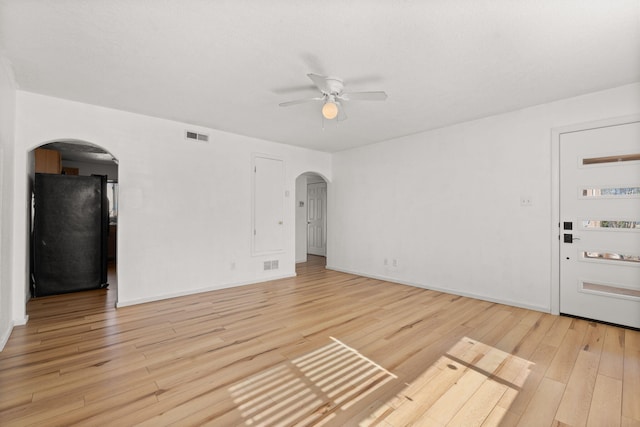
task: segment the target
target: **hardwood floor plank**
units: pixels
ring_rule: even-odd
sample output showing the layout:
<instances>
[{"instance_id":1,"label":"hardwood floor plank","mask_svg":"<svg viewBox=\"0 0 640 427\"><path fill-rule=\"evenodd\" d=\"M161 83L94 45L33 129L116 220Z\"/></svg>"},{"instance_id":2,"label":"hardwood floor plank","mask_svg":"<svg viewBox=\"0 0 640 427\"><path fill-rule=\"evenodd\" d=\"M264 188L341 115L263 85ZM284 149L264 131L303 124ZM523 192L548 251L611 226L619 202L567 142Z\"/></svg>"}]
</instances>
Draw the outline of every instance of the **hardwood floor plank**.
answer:
<instances>
[{"instance_id":1,"label":"hardwood floor plank","mask_svg":"<svg viewBox=\"0 0 640 427\"><path fill-rule=\"evenodd\" d=\"M463 364L463 375L425 412L425 416L439 423L446 424L450 422L473 395L478 391L489 375L491 375L500 365L505 358L504 353L496 349L478 342L464 354L470 356L474 353L476 354L472 359L468 360L459 359Z\"/></svg>"},{"instance_id":2,"label":"hardwood floor plank","mask_svg":"<svg viewBox=\"0 0 640 427\"><path fill-rule=\"evenodd\" d=\"M535 395L541 383L545 377L543 377L558 348L542 343L530 358L525 360L530 363L528 370L522 373L524 378L521 377L516 379L517 384L523 383L517 392L508 390L498 404L498 405L511 412L520 415L528 410L528 406Z\"/></svg>"},{"instance_id":3,"label":"hardwood floor plank","mask_svg":"<svg viewBox=\"0 0 640 427\"><path fill-rule=\"evenodd\" d=\"M48 401L65 398L71 399L78 398L84 398L86 394L94 390L103 387L108 384L116 384L119 378L115 378L107 383L94 378L90 375L83 374L80 376L76 375L64 377L53 378L36 385L31 389L33 402ZM123 381L126 386L135 385L137 380L141 374L147 377L146 371L139 371L136 373L127 375Z\"/></svg>"},{"instance_id":4,"label":"hardwood floor plank","mask_svg":"<svg viewBox=\"0 0 640 427\"><path fill-rule=\"evenodd\" d=\"M622 388L622 381L602 375L597 376L587 422L587 427L609 427L620 426L621 422Z\"/></svg>"},{"instance_id":5,"label":"hardwood floor plank","mask_svg":"<svg viewBox=\"0 0 640 427\"><path fill-rule=\"evenodd\" d=\"M7 427L21 427L33 425L35 426L42 425L52 425L57 422L58 417L62 417L69 412L84 406L84 402L81 398L75 400L61 401L54 404L41 405L35 404L27 406L22 406L17 410L2 411L0 414L0 425Z\"/></svg>"},{"instance_id":6,"label":"hardwood floor plank","mask_svg":"<svg viewBox=\"0 0 640 427\"><path fill-rule=\"evenodd\" d=\"M636 420L623 416L621 420L621 427L640 427L640 420Z\"/></svg>"},{"instance_id":7,"label":"hardwood floor plank","mask_svg":"<svg viewBox=\"0 0 640 427\"><path fill-rule=\"evenodd\" d=\"M594 353L600 355L604 344L607 327L606 325L596 322L588 322L587 326L587 330L584 338L582 344L582 350Z\"/></svg>"},{"instance_id":8,"label":"hardwood floor plank","mask_svg":"<svg viewBox=\"0 0 640 427\"><path fill-rule=\"evenodd\" d=\"M566 384L569 379L577 357L582 347L582 343L587 329L587 322L579 319L572 319L571 323L546 374L546 377Z\"/></svg>"},{"instance_id":9,"label":"hardwood floor plank","mask_svg":"<svg viewBox=\"0 0 640 427\"><path fill-rule=\"evenodd\" d=\"M140 427L144 426L153 427L161 425L169 425L180 422L195 416L195 414L207 412L211 415L216 412L213 408L219 407L220 403L229 399L229 394L226 390L222 389L211 390L207 387L194 387L189 394L162 401L138 411L127 419L128 423L135 424ZM233 402L225 406L230 410L234 407ZM202 420L201 416L198 416L200 422Z\"/></svg>"},{"instance_id":10,"label":"hardwood floor plank","mask_svg":"<svg viewBox=\"0 0 640 427\"><path fill-rule=\"evenodd\" d=\"M31 393L21 394L13 394L12 392L10 397L4 398L0 404L0 412L5 413L17 407L26 406L30 404L33 400L33 396ZM7 394L11 393L3 389L2 388L2 392Z\"/></svg>"},{"instance_id":11,"label":"hardwood floor plank","mask_svg":"<svg viewBox=\"0 0 640 427\"><path fill-rule=\"evenodd\" d=\"M469 342L476 343L467 337L470 328L460 325L457 328L449 330L447 334L443 335L435 329L424 342L426 346L408 357L393 369L394 373L406 379L409 384L413 378L419 378L422 373L426 371L440 359L453 351L455 355L459 354L458 348L458 344L464 342Z\"/></svg>"},{"instance_id":12,"label":"hardwood floor plank","mask_svg":"<svg viewBox=\"0 0 640 427\"><path fill-rule=\"evenodd\" d=\"M521 417L517 425L522 427L537 426L551 426L553 421L562 396L565 391L565 384L548 378L543 378L539 386L533 396L525 412Z\"/></svg>"},{"instance_id":13,"label":"hardwood floor plank","mask_svg":"<svg viewBox=\"0 0 640 427\"><path fill-rule=\"evenodd\" d=\"M342 273L324 269L324 258L309 256L309 262L297 266L299 276L114 309L116 281L110 289L32 299L28 304L29 324L15 328L0 356L0 425L180 425L307 425L312 426L375 425L383 427L465 425L501 426L608 425L636 426L640 424L640 332L634 331Z\"/></svg>"},{"instance_id":14,"label":"hardwood floor plank","mask_svg":"<svg viewBox=\"0 0 640 427\"><path fill-rule=\"evenodd\" d=\"M491 380L485 380L474 394L463 406L456 414L452 420L448 424L448 426L458 426L462 427L481 426L488 417L498 401L507 390L507 386Z\"/></svg>"},{"instance_id":15,"label":"hardwood floor plank","mask_svg":"<svg viewBox=\"0 0 640 427\"><path fill-rule=\"evenodd\" d=\"M599 358L599 354L592 353L588 351L582 350L579 353L561 401L556 415L556 419L565 424L578 427L586 425L596 381Z\"/></svg>"},{"instance_id":16,"label":"hardwood floor plank","mask_svg":"<svg viewBox=\"0 0 640 427\"><path fill-rule=\"evenodd\" d=\"M621 328L612 326L607 326L603 345L603 349L598 372L603 375L616 379L622 380L623 376L625 340L625 330Z\"/></svg>"},{"instance_id":17,"label":"hardwood floor plank","mask_svg":"<svg viewBox=\"0 0 640 427\"><path fill-rule=\"evenodd\" d=\"M117 422L119 419L137 411L144 407L157 401L155 395L158 388L152 383L148 383L138 387L132 388L116 394L111 394L106 398L88 403L87 401L83 407L67 411L63 415L56 417L55 422L50 422L49 425L66 426L77 424L90 425L122 425L122 421Z\"/></svg>"},{"instance_id":18,"label":"hardwood floor plank","mask_svg":"<svg viewBox=\"0 0 640 427\"><path fill-rule=\"evenodd\" d=\"M520 415L509 411L499 406L495 406L492 411L482 424L483 427L513 427L517 426Z\"/></svg>"},{"instance_id":19,"label":"hardwood floor plank","mask_svg":"<svg viewBox=\"0 0 640 427\"><path fill-rule=\"evenodd\" d=\"M628 346L625 345L624 359L623 388L622 415L636 421L640 421L640 348L632 345ZM625 343L626 345L630 340L635 338L638 343L640 340L637 336L638 332L626 330ZM635 337L630 338L631 335Z\"/></svg>"},{"instance_id":20,"label":"hardwood floor plank","mask_svg":"<svg viewBox=\"0 0 640 427\"><path fill-rule=\"evenodd\" d=\"M571 328L574 323L574 319L566 317L561 316L557 318L554 327L550 329L549 333L545 336L545 343L550 346L559 347L562 342L564 341L567 331Z\"/></svg>"},{"instance_id":21,"label":"hardwood floor plank","mask_svg":"<svg viewBox=\"0 0 640 427\"><path fill-rule=\"evenodd\" d=\"M514 348L512 354L526 359L532 355L543 341L548 344L546 338L556 323L557 320L562 318L548 314L540 313L541 315L536 322L534 322L528 332Z\"/></svg>"}]
</instances>

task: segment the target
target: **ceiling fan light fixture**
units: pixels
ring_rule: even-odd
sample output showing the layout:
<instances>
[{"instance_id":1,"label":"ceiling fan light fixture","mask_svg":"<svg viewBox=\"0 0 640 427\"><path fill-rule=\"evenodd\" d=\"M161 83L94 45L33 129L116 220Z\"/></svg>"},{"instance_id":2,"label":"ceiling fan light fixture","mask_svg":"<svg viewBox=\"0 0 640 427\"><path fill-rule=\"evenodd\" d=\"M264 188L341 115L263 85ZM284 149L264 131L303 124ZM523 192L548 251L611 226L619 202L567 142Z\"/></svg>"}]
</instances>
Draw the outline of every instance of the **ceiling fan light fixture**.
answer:
<instances>
[{"instance_id":1,"label":"ceiling fan light fixture","mask_svg":"<svg viewBox=\"0 0 640 427\"><path fill-rule=\"evenodd\" d=\"M331 120L337 117L338 113L338 108L337 104L331 101L328 101L323 105L322 110L322 114L325 119Z\"/></svg>"}]
</instances>

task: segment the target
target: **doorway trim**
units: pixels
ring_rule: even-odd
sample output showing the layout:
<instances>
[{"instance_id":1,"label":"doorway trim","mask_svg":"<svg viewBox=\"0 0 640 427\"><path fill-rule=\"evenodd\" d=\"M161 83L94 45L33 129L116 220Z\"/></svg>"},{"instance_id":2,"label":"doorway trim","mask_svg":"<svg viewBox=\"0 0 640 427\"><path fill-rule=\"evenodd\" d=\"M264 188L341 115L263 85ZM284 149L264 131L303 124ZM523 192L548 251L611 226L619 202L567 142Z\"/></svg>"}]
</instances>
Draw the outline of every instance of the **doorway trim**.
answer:
<instances>
[{"instance_id":1,"label":"doorway trim","mask_svg":"<svg viewBox=\"0 0 640 427\"><path fill-rule=\"evenodd\" d=\"M582 131L636 122L640 120L640 114L635 114L588 122L585 122L551 129L552 132L551 143L551 231L550 235L551 247L550 310L551 314L560 315L560 309L560 210L560 141L562 134Z\"/></svg>"},{"instance_id":2,"label":"doorway trim","mask_svg":"<svg viewBox=\"0 0 640 427\"><path fill-rule=\"evenodd\" d=\"M306 195L307 189L307 184L305 180L304 186L305 192L304 200L298 200L298 179L304 176L314 175L320 177L327 184L327 191L326 195L327 199L327 214L325 226L327 231L330 227L329 211L328 207L329 205L328 200L330 196L331 187L331 183L325 174L312 170L308 170L297 174L295 179L294 202L294 207L295 211L294 216L294 259L295 263L306 262L307 260L308 237L307 218L307 199ZM304 247L304 260L296 255L303 245ZM327 243L325 256L328 260L330 253L329 246ZM301 217L300 217L302 207L304 210L304 222ZM304 245L300 241L302 236L304 236ZM304 202L304 207L299 206L299 202ZM304 223L304 227L300 227L299 221Z\"/></svg>"},{"instance_id":3,"label":"doorway trim","mask_svg":"<svg viewBox=\"0 0 640 427\"><path fill-rule=\"evenodd\" d=\"M29 219L25 225L26 238L27 242L25 256L25 266L26 280L22 288L24 293L25 325L28 321L28 316L26 313L26 305L32 297L30 292L31 284L31 271L32 265L30 244L31 234L31 227L30 218L33 213L31 204L32 190L32 174L35 174L35 165L29 163L35 159L33 158L35 150L53 142L68 142L82 145L99 147L111 156L118 170L118 182L120 182L121 168L119 158L114 154L112 150L100 144L82 139L72 138L54 138L26 148L25 151L27 164L26 171L26 207ZM119 230L116 229L115 263L117 267L119 252L118 248L119 242ZM119 290L120 282L116 288L114 308L117 308ZM118 277L116 268L116 282Z\"/></svg>"}]
</instances>

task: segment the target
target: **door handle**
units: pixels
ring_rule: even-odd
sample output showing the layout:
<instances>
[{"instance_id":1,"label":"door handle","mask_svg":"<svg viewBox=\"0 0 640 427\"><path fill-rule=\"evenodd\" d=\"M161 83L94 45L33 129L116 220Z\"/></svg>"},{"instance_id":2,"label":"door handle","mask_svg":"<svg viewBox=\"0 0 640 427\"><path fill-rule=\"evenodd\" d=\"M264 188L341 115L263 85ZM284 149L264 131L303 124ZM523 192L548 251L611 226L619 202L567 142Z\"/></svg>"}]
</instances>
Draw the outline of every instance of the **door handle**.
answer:
<instances>
[{"instance_id":1,"label":"door handle","mask_svg":"<svg viewBox=\"0 0 640 427\"><path fill-rule=\"evenodd\" d=\"M573 243L574 240L580 240L580 238L572 235L573 234L567 233L566 232L563 236L564 240L563 239L564 243Z\"/></svg>"},{"instance_id":2,"label":"door handle","mask_svg":"<svg viewBox=\"0 0 640 427\"><path fill-rule=\"evenodd\" d=\"M580 240L580 238L575 236L572 234L568 233L564 233L564 243L573 243L574 240Z\"/></svg>"}]
</instances>

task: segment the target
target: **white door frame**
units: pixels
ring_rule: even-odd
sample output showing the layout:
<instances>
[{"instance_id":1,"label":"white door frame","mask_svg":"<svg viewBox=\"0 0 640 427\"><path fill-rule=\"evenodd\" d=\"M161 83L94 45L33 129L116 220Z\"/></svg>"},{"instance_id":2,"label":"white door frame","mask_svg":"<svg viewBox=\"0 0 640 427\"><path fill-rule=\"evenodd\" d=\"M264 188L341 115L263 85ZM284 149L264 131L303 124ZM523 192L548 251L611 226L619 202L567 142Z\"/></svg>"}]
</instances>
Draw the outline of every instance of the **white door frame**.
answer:
<instances>
[{"instance_id":1,"label":"white door frame","mask_svg":"<svg viewBox=\"0 0 640 427\"><path fill-rule=\"evenodd\" d=\"M552 212L551 233L551 267L550 308L551 313L556 315L560 314L560 242L559 237L561 233L560 228L560 139L562 134L636 122L640 120L640 115L631 115L571 125L552 129L551 148L551 208Z\"/></svg>"}]
</instances>

